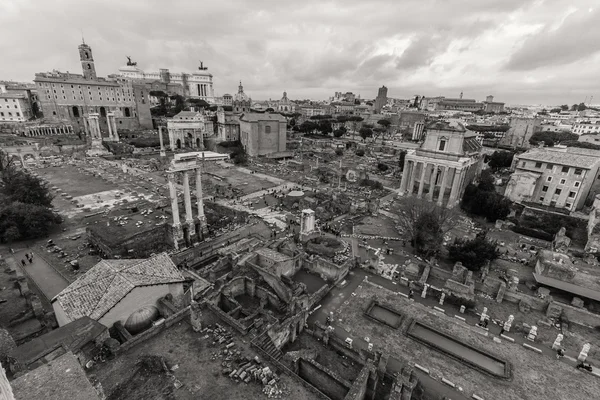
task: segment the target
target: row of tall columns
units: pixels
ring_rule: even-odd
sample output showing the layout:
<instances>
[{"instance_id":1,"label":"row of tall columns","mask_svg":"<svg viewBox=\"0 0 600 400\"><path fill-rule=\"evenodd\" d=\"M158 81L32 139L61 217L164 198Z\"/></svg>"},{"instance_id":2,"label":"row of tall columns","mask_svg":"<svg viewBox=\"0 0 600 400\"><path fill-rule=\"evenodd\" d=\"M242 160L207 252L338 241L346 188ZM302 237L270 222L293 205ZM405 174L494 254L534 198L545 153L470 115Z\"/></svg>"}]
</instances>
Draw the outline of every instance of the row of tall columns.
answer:
<instances>
[{"instance_id":1,"label":"row of tall columns","mask_svg":"<svg viewBox=\"0 0 600 400\"><path fill-rule=\"evenodd\" d=\"M38 136L54 135L69 134L74 134L73 126L69 125L64 126L46 127L31 127L27 128L25 135L29 137Z\"/></svg>"},{"instance_id":2,"label":"row of tall columns","mask_svg":"<svg viewBox=\"0 0 600 400\"><path fill-rule=\"evenodd\" d=\"M419 186L417 192L417 198L422 199L427 177L429 177L429 188L426 199L432 203L434 200L434 190L437 185L439 172L441 180L439 185L440 189L437 199L437 204L442 207L447 187L450 186L451 190L448 206L453 208L459 200L458 197L466 179L466 175L464 169L445 166L439 166L433 163L421 162L410 160L405 160L399 194L405 194L412 195L417 173L420 173Z\"/></svg>"},{"instance_id":3,"label":"row of tall columns","mask_svg":"<svg viewBox=\"0 0 600 400\"><path fill-rule=\"evenodd\" d=\"M206 227L206 220L204 212L202 188L201 175L201 166L197 167L189 170L179 171L168 171L167 173L173 220L173 231L175 248L178 249L178 243L182 236L182 227L179 214L179 208L176 184L176 173L182 172L182 181L184 196L185 222L186 231L190 238L196 234L196 222L198 223L198 236L203 235ZM197 217L195 222L192 208L191 193L189 184L190 182L190 171L195 171L197 207Z\"/></svg>"}]
</instances>

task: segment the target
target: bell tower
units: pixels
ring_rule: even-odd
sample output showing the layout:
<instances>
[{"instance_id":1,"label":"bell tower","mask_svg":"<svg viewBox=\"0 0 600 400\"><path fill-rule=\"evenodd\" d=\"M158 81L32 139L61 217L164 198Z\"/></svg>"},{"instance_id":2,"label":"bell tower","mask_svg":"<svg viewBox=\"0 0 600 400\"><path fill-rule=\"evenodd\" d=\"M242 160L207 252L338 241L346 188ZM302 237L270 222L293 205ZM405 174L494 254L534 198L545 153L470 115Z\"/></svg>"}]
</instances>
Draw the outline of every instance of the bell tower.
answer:
<instances>
[{"instance_id":1,"label":"bell tower","mask_svg":"<svg viewBox=\"0 0 600 400\"><path fill-rule=\"evenodd\" d=\"M83 73L84 79L89 80L94 80L97 78L95 68L91 47L84 42L78 46Z\"/></svg>"}]
</instances>

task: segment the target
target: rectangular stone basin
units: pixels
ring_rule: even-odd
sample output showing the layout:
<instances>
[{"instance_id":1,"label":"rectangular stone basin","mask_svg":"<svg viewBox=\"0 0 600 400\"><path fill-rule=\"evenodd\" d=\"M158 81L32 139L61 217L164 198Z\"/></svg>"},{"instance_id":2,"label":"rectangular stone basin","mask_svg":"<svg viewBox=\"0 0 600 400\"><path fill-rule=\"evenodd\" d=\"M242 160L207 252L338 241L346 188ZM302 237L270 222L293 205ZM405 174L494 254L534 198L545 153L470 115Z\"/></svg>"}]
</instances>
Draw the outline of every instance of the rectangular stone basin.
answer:
<instances>
[{"instance_id":1,"label":"rectangular stone basin","mask_svg":"<svg viewBox=\"0 0 600 400\"><path fill-rule=\"evenodd\" d=\"M385 324L397 330L401 324L402 320L402 315L391 308L385 305L381 304L377 302L372 302L366 311L366 315L373 319L377 321Z\"/></svg>"},{"instance_id":2,"label":"rectangular stone basin","mask_svg":"<svg viewBox=\"0 0 600 400\"><path fill-rule=\"evenodd\" d=\"M508 379L510 375L509 364L505 361L494 355L473 347L456 338L417 321L414 321L409 328L407 334L412 338L468 365L474 368L495 376Z\"/></svg>"}]
</instances>

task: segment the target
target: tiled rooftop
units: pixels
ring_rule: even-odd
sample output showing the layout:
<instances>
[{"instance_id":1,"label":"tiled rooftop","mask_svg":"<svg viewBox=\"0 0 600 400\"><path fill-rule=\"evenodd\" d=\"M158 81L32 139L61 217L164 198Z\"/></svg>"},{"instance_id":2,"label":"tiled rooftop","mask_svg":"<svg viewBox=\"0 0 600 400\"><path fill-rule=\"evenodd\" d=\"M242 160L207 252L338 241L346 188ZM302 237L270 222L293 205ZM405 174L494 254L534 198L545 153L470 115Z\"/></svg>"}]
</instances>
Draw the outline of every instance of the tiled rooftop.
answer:
<instances>
[{"instance_id":1,"label":"tiled rooftop","mask_svg":"<svg viewBox=\"0 0 600 400\"><path fill-rule=\"evenodd\" d=\"M600 158L592 156L543 148L530 150L518 156L519 160L525 160L550 163L560 165L570 166L580 168L590 169L600 162Z\"/></svg>"},{"instance_id":2,"label":"tiled rooftop","mask_svg":"<svg viewBox=\"0 0 600 400\"><path fill-rule=\"evenodd\" d=\"M277 121L284 122L287 120L282 115L274 113L244 113L240 119L240 120L249 122L264 121Z\"/></svg>"},{"instance_id":3,"label":"tiled rooftop","mask_svg":"<svg viewBox=\"0 0 600 400\"><path fill-rule=\"evenodd\" d=\"M95 320L99 319L124 298L135 287L182 282L186 280L167 254L162 253L148 259L118 260L102 260L86 273L58 294L52 301L58 302L68 317L72 320L87 316Z\"/></svg>"},{"instance_id":4,"label":"tiled rooftop","mask_svg":"<svg viewBox=\"0 0 600 400\"><path fill-rule=\"evenodd\" d=\"M19 400L23 399L32 400L38 399L51 400L90 400L99 399L97 393L87 378L84 371L76 357L72 353L68 353L12 381L11 384L15 398Z\"/></svg>"}]
</instances>

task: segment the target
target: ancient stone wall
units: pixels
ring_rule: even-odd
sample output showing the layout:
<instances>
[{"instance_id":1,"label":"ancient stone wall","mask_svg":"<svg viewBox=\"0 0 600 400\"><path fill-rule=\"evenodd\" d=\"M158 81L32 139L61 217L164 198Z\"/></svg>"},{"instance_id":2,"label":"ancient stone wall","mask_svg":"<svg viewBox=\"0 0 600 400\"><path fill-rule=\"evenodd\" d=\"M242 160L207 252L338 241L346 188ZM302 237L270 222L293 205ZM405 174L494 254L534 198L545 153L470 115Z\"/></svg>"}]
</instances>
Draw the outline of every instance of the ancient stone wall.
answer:
<instances>
[{"instance_id":1,"label":"ancient stone wall","mask_svg":"<svg viewBox=\"0 0 600 400\"><path fill-rule=\"evenodd\" d=\"M352 385L349 381L347 381L340 377L334 372L314 361L310 360L301 359L299 361L298 375L317 388L333 400L344 400Z\"/></svg>"}]
</instances>

